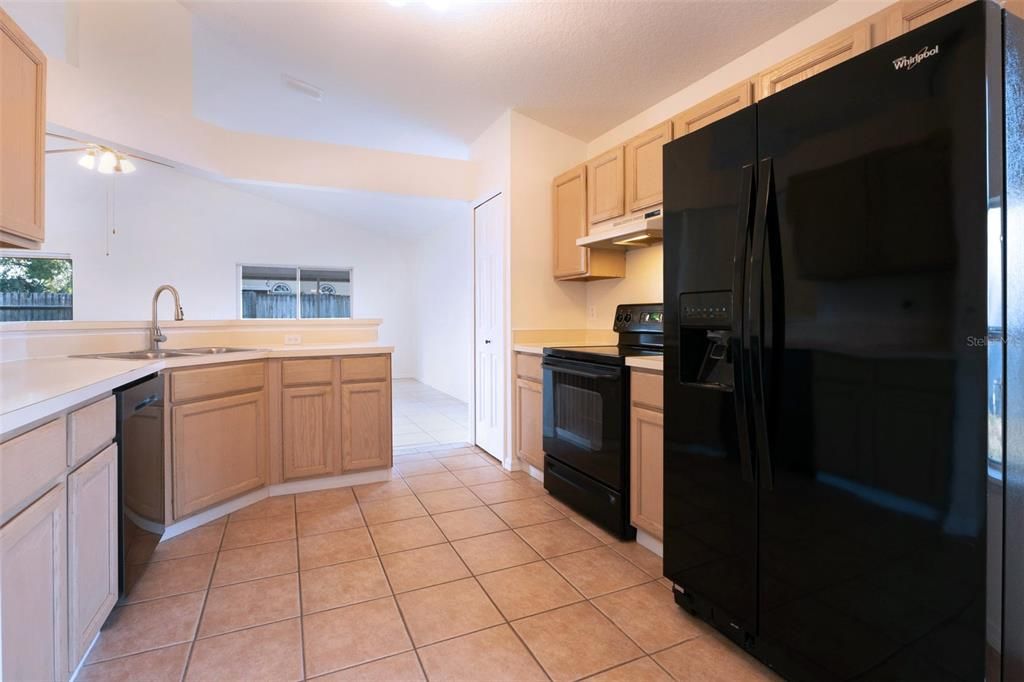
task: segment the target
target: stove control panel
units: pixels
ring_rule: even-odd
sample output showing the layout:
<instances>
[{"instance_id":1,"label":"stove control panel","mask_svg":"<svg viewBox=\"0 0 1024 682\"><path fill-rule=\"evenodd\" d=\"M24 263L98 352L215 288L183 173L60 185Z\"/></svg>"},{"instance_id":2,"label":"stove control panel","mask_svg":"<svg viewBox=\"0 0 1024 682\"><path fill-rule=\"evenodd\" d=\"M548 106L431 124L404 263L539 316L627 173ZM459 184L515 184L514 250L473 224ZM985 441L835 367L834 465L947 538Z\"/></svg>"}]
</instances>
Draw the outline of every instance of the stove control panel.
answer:
<instances>
[{"instance_id":1,"label":"stove control panel","mask_svg":"<svg viewBox=\"0 0 1024 682\"><path fill-rule=\"evenodd\" d=\"M663 305L659 304L625 304L617 306L613 329L617 333L652 333L661 334L663 330Z\"/></svg>"}]
</instances>

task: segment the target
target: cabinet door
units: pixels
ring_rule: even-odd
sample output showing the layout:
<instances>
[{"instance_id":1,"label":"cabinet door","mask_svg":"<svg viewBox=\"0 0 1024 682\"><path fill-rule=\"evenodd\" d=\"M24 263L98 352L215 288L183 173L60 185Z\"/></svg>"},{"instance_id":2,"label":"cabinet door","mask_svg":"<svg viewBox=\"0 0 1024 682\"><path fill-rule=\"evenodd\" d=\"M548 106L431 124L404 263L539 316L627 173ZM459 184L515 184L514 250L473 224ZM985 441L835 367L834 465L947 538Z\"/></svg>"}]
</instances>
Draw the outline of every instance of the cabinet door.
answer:
<instances>
[{"instance_id":1,"label":"cabinet door","mask_svg":"<svg viewBox=\"0 0 1024 682\"><path fill-rule=\"evenodd\" d=\"M0 529L0 619L2 623L2 677L6 680L62 680L67 678L66 521L66 487L61 483Z\"/></svg>"},{"instance_id":2,"label":"cabinet door","mask_svg":"<svg viewBox=\"0 0 1024 682\"><path fill-rule=\"evenodd\" d=\"M392 452L390 382L341 384L342 416L341 431L342 469L346 471L390 467Z\"/></svg>"},{"instance_id":3,"label":"cabinet door","mask_svg":"<svg viewBox=\"0 0 1024 682\"><path fill-rule=\"evenodd\" d=\"M593 225L606 220L621 217L625 212L624 186L624 146L618 146L587 163L587 188L589 208L589 223Z\"/></svg>"},{"instance_id":4,"label":"cabinet door","mask_svg":"<svg viewBox=\"0 0 1024 682\"><path fill-rule=\"evenodd\" d=\"M0 132L0 233L0 245L37 246L44 238L43 207L43 180L45 137L45 90L46 64L44 55L6 13L0 10Z\"/></svg>"},{"instance_id":5,"label":"cabinet door","mask_svg":"<svg viewBox=\"0 0 1024 682\"><path fill-rule=\"evenodd\" d=\"M672 119L672 131L675 139L701 128L744 108L753 103L753 83L749 81L744 81L694 106L679 114Z\"/></svg>"},{"instance_id":6,"label":"cabinet door","mask_svg":"<svg viewBox=\"0 0 1024 682\"><path fill-rule=\"evenodd\" d=\"M516 447L518 456L536 468L543 469L543 427L542 422L543 410L542 385L533 381L521 379L516 380Z\"/></svg>"},{"instance_id":7,"label":"cabinet door","mask_svg":"<svg viewBox=\"0 0 1024 682\"><path fill-rule=\"evenodd\" d=\"M68 479L68 567L69 671L75 668L116 603L118 595L118 474L116 445L111 445L72 473Z\"/></svg>"},{"instance_id":8,"label":"cabinet door","mask_svg":"<svg viewBox=\"0 0 1024 682\"><path fill-rule=\"evenodd\" d=\"M663 535L663 456L664 422L663 413L634 405L631 410L631 521L634 526L661 540Z\"/></svg>"},{"instance_id":9,"label":"cabinet door","mask_svg":"<svg viewBox=\"0 0 1024 682\"><path fill-rule=\"evenodd\" d=\"M770 96L794 84L820 73L869 49L871 45L871 22L864 21L823 41L760 74L760 86L759 98Z\"/></svg>"},{"instance_id":10,"label":"cabinet door","mask_svg":"<svg viewBox=\"0 0 1024 682\"><path fill-rule=\"evenodd\" d=\"M337 423L334 418L334 391L332 385L317 385L282 389L282 428L283 478L288 480L305 477L333 473Z\"/></svg>"},{"instance_id":11,"label":"cabinet door","mask_svg":"<svg viewBox=\"0 0 1024 682\"><path fill-rule=\"evenodd\" d=\"M576 246L576 239L587 235L587 212L586 165L581 165L555 178L553 185L554 270L554 277L562 278L586 274L588 267L588 249Z\"/></svg>"},{"instance_id":12,"label":"cabinet door","mask_svg":"<svg viewBox=\"0 0 1024 682\"><path fill-rule=\"evenodd\" d=\"M662 146L672 140L672 123L667 121L635 137L625 144L626 183L626 199L629 212L638 211L662 203Z\"/></svg>"},{"instance_id":13,"label":"cabinet door","mask_svg":"<svg viewBox=\"0 0 1024 682\"><path fill-rule=\"evenodd\" d=\"M915 29L933 20L967 5L974 0L910 0L896 3L890 11L887 23L887 38L893 38Z\"/></svg>"},{"instance_id":14,"label":"cabinet door","mask_svg":"<svg viewBox=\"0 0 1024 682\"><path fill-rule=\"evenodd\" d=\"M172 407L173 508L177 519L266 484L267 465L266 396L261 390Z\"/></svg>"}]
</instances>

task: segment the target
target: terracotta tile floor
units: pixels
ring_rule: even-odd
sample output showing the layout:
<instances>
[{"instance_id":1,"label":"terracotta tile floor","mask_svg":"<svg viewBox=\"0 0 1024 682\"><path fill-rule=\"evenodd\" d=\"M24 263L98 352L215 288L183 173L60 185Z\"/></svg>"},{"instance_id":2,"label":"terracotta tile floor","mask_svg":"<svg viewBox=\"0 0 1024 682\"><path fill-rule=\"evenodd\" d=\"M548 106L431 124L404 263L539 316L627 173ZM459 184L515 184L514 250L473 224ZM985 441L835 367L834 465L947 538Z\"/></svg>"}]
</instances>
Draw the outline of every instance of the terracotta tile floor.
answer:
<instances>
[{"instance_id":1,"label":"terracotta tile floor","mask_svg":"<svg viewBox=\"0 0 1024 682\"><path fill-rule=\"evenodd\" d=\"M675 605L658 557L635 543L620 543L547 495L542 485L522 473L506 473L490 457L470 448L395 454L394 481L342 489L271 498L161 544L129 596L111 615L79 678L83 680L381 680L668 680L773 680L770 672Z\"/></svg>"}]
</instances>

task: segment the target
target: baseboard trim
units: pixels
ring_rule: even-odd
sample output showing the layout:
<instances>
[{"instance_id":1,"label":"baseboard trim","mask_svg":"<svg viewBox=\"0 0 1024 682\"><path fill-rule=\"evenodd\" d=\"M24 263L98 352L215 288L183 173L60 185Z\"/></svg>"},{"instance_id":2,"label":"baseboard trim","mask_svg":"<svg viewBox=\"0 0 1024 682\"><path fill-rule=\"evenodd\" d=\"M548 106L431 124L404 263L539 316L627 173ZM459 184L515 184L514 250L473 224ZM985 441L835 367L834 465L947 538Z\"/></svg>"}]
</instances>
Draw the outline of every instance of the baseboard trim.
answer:
<instances>
[{"instance_id":1,"label":"baseboard trim","mask_svg":"<svg viewBox=\"0 0 1024 682\"><path fill-rule=\"evenodd\" d=\"M169 525L164 532L162 540L167 540L227 515L268 497L359 485L391 480L391 469L387 468L339 475L335 476L306 479L275 484L242 495Z\"/></svg>"},{"instance_id":2,"label":"baseboard trim","mask_svg":"<svg viewBox=\"0 0 1024 682\"><path fill-rule=\"evenodd\" d=\"M660 557L663 557L663 543L648 533L641 529L637 529L636 543L648 549Z\"/></svg>"}]
</instances>

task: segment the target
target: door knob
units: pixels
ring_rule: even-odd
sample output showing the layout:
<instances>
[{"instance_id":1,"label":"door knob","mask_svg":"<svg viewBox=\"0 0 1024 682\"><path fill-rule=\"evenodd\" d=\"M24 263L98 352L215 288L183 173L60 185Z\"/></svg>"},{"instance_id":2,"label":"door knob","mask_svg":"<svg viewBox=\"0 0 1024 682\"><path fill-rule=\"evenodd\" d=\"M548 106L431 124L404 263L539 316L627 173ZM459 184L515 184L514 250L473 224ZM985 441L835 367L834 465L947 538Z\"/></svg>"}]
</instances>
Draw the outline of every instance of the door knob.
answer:
<instances>
[{"instance_id":1,"label":"door knob","mask_svg":"<svg viewBox=\"0 0 1024 682\"><path fill-rule=\"evenodd\" d=\"M490 344L491 342L491 340L489 339L485 339L484 343L486 344Z\"/></svg>"}]
</instances>

